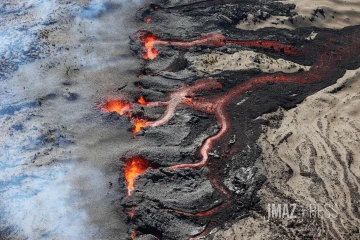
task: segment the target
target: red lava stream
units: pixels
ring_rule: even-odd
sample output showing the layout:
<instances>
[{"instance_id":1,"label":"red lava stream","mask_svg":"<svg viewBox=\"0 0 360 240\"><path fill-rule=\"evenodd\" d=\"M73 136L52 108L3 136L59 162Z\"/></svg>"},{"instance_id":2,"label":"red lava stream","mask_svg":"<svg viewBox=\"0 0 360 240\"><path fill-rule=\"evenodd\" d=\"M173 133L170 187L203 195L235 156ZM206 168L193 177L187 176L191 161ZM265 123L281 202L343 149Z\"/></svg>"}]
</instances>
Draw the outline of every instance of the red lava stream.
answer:
<instances>
[{"instance_id":1,"label":"red lava stream","mask_svg":"<svg viewBox=\"0 0 360 240\"><path fill-rule=\"evenodd\" d=\"M174 115L178 106L183 105L195 110L215 115L217 120L221 127L219 131L205 140L200 148L201 159L195 163L188 163L170 166L169 169L195 168L199 168L206 165L209 157L209 152L212 148L215 142L225 135L230 127L230 122L226 112L226 108L231 101L249 91L253 91L268 84L292 83L303 84L323 80L330 76L337 71L337 66L343 59L360 52L359 45L356 35L358 31L355 31L353 36L336 36L336 38L340 38L345 44L338 45L335 41L328 43L327 48L332 50L322 52L316 60L308 72L301 72L290 74L285 74L279 73L271 75L265 75L253 78L232 88L228 92L223 93L207 98L194 99L193 97L197 92L221 89L222 85L215 79L204 79L198 80L191 86L185 85L169 93L167 102L148 102L142 97L134 104L139 104L145 107L152 107L161 106L165 108L165 112L161 118L155 121L147 121L141 118L141 125L136 126L137 120L133 118L135 125L135 133L143 128L152 127L156 127L167 123ZM175 46L181 48L189 48L193 46L221 47L227 44L233 44L251 47L270 49L284 54L297 55L297 50L290 45L279 43L273 41L255 40L247 40L243 41L235 40L226 40L223 35L215 33L187 41L173 40L160 40L153 34L149 32L141 31L140 38L144 44L145 52L143 56L146 59L153 59L157 57L159 52L154 46ZM226 207L231 202L231 198L229 194L216 180L212 180L213 185L226 199L224 203L209 210L193 214L171 209L166 210L178 212L190 216L208 216L217 212L219 208ZM126 104L117 104L108 111L113 111L130 116L128 112L133 108ZM119 109L120 105L126 107L126 111ZM197 237L207 234L206 230ZM111 106L115 105L106 103L103 108L107 105Z\"/></svg>"},{"instance_id":2,"label":"red lava stream","mask_svg":"<svg viewBox=\"0 0 360 240\"><path fill-rule=\"evenodd\" d=\"M279 43L274 41L260 40L227 40L222 34L214 33L209 34L205 36L199 37L193 40L186 41L176 40L162 40L152 33L147 31L139 31L140 39L144 45L144 50L143 59L153 59L157 57L160 52L154 46L171 46L178 47L183 49L190 48L194 46L200 46L212 48L218 48L227 45L236 45L274 50L281 53L292 55L296 55L297 51L295 48L288 44Z\"/></svg>"}]
</instances>

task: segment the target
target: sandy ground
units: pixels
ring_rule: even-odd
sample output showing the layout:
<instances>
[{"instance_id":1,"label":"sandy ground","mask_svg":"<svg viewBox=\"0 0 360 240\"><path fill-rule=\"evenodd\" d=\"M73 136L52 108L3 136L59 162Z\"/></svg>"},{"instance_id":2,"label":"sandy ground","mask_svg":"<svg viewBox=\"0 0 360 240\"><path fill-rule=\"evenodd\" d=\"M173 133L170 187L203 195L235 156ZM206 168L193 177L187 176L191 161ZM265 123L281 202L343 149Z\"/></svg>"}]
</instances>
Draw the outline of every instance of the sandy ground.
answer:
<instances>
[{"instance_id":1,"label":"sandy ground","mask_svg":"<svg viewBox=\"0 0 360 240\"><path fill-rule=\"evenodd\" d=\"M240 22L237 27L246 30L255 30L267 27L271 27L293 29L300 27L308 27L313 26L321 28L331 28L340 29L349 26L360 25L360 17L359 13L360 9L360 2L356 0L318 0L314 1L308 0L286 0L282 1L277 1L286 4L295 4L296 8L290 11L295 15L291 17L283 16L268 16L267 10L261 10L255 15L250 13L247 18ZM266 21L261 20L257 17L263 17L267 17Z\"/></svg>"},{"instance_id":2,"label":"sandy ground","mask_svg":"<svg viewBox=\"0 0 360 240\"><path fill-rule=\"evenodd\" d=\"M120 157L125 155L129 150L138 148L145 144L144 140L134 139L129 129L131 123L125 118L104 116L95 106L104 100L118 95L126 97L121 91L138 91L134 86L140 63L129 50L127 37L142 26L133 19L141 1L110 1L105 5L99 1L82 0L72 1L32 0L25 3L21 1L5 1L0 4L9 14L1 14L1 32L16 29L15 33L1 37L0 53L12 63L24 62L17 71L7 74L8 78L0 81L1 114L0 159L0 239L127 239L129 234L126 222L127 217L120 206L120 199L126 194L118 190L123 187L123 181L119 181ZM287 112L282 110L264 117L272 120L274 124L266 129L258 142L264 152L257 165L269 179L259 193L262 200L259 205L264 208L268 203L298 200L304 205L311 203L323 204L328 202L340 205L339 217L323 223L313 223L311 219L297 228L288 228L289 222L280 223L264 221L263 215L255 211L251 217L241 220L225 231L219 231L214 239L295 239L297 230L305 233L309 224L319 224L317 229L335 238L349 239L350 235L358 237L359 217L354 209L358 203L359 169L359 97L360 69L348 72L337 84L310 97L296 108ZM282 23L280 17L274 16L266 22L253 24L251 16L238 27L253 30L268 26L292 28L306 26L341 28L345 26L360 24L358 0L340 1L327 1L296 1L298 16L294 17L296 24ZM258 56L253 52L240 52L227 56L203 56L193 60L197 71L210 73L217 72L222 65L243 57L243 66L268 71L294 71L307 67L265 57L259 65L253 60ZM26 38L32 44L34 32L40 35L43 42L34 44L41 47L33 55L41 58L34 62L32 58L21 56L28 46L19 40ZM326 24L320 12L311 23L312 12L322 6L326 17ZM202 66L203 62L215 57L219 60L211 65ZM228 68L243 69L239 65ZM332 90L344 85L338 92ZM5 46L10 52L2 52Z\"/></svg>"},{"instance_id":3,"label":"sandy ground","mask_svg":"<svg viewBox=\"0 0 360 240\"><path fill-rule=\"evenodd\" d=\"M219 231L213 239L302 239L305 234L315 236L319 239L359 239L359 217L358 206L360 198L358 193L360 172L359 141L359 103L360 69L350 71L334 85L307 98L304 102L294 109L287 111L279 109L277 113L270 114L262 117L271 121L270 127L264 128L264 132L258 142L263 152L257 163L258 167L269 179L259 192L261 200L259 204L261 210L254 211L249 218L243 219L231 226L228 230ZM297 7L292 11L297 13L289 22L289 17L279 16L271 16L265 21L254 20L253 15L238 24L239 29L255 30L267 27L285 28L292 29L299 27L314 26L324 28L338 28L360 24L359 11L360 3L356 1L307 1L282 1L286 3L294 3ZM324 217L310 217L291 220L286 219L268 219L268 204L284 204L296 203L298 207L308 210L310 205L323 207L327 204L331 205L334 209L330 218ZM324 12L324 17L319 11L315 10L321 8Z\"/></svg>"},{"instance_id":4,"label":"sandy ground","mask_svg":"<svg viewBox=\"0 0 360 240\"><path fill-rule=\"evenodd\" d=\"M253 52L255 51L240 51L233 54L204 54L199 56L193 57L188 57L188 61L192 63L192 67L197 73L197 75L220 73L220 72L228 70L241 70L258 69L263 72L271 73L278 72L290 73L299 71L299 69L306 71L310 70L310 66L304 66L281 58L277 59L272 58L264 54Z\"/></svg>"},{"instance_id":5,"label":"sandy ground","mask_svg":"<svg viewBox=\"0 0 360 240\"><path fill-rule=\"evenodd\" d=\"M250 219L243 219L226 231L217 233L214 239L298 239L296 232L314 231L319 239L359 239L359 213L357 208L360 199L358 194L360 173L359 140L360 118L359 113L360 69L349 71L335 84L309 97L297 107L288 111L280 110L278 112L262 116L273 123L265 130L258 142L263 151L262 156L258 160L257 165L269 179L259 192L261 200L260 205L265 210L263 214L253 212ZM316 217L308 219L295 227L286 218L276 222L267 219L267 203L296 203L305 207L311 205L324 206L329 203L333 209L331 217Z\"/></svg>"}]
</instances>

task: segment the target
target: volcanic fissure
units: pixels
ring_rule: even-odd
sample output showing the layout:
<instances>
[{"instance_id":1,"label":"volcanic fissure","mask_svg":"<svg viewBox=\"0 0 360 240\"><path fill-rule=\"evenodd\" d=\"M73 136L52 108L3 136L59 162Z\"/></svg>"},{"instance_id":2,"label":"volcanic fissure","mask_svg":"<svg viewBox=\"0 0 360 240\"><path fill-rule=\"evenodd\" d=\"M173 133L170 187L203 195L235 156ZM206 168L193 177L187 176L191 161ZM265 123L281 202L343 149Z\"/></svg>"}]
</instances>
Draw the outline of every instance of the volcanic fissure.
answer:
<instances>
[{"instance_id":1,"label":"volcanic fissure","mask_svg":"<svg viewBox=\"0 0 360 240\"><path fill-rule=\"evenodd\" d=\"M235 100L253 95L264 94L268 88L270 92L287 91L298 88L302 89L299 93L295 94L288 107L292 107L297 103L303 100L306 96L331 84L348 69L357 67L360 50L360 29L356 27L350 27L343 30L328 30L320 31L316 39L312 41L302 41L295 44L284 43L274 40L233 38L238 33L234 30L230 35L227 29L224 34L216 33L206 33L201 36L188 39L163 39L148 30L138 31L132 38L132 44L137 55L144 59L146 65L153 61L161 61L163 51L169 49L174 52L180 52L177 58L182 59L184 54L194 48L199 52L216 50L223 51L230 48L241 49L249 49L266 53L271 55L282 56L293 61L310 63L311 67L309 71L300 71L293 73L280 73L266 74L255 72L250 74L236 71L220 75L209 76L192 81L193 77L180 87L168 91L166 101L148 101L146 96L142 95L133 102L122 99L112 99L98 106L105 112L115 112L130 118L133 124L132 131L135 137L144 130L165 125L173 119L179 107L185 107L209 116L214 116L220 127L215 134L208 136L202 143L199 149L200 158L193 162L188 162L167 166L157 164L156 168L145 156L132 156L125 161L124 172L127 190L126 197L130 198L135 191L137 178L148 171L153 171L149 174L164 174L171 178L180 170L185 171L192 169L199 171L204 168L210 168L205 175L209 177L212 187L217 190L220 197L209 208L196 212L173 208L160 203L162 213L168 212L176 216L183 215L192 218L206 218L205 227L197 232L182 235L194 238L207 235L214 228L221 224L216 217L218 213L236 204L236 198L223 183L219 166L226 165L229 157L246 146L238 146L220 157L222 162L209 160L214 154L210 152L224 143L224 135L231 135L234 130L232 113ZM132 221L135 221L135 230L145 234L155 232L151 230L155 226L146 226L146 220L137 220L137 211L129 207L127 211ZM133 113L134 109L150 109L153 108L164 108L162 116L155 120L150 120L143 115ZM302 30L296 33L286 32L288 35L293 34L295 40L304 35L310 30ZM153 23L154 19L147 16L144 21L149 24ZM163 234L160 226L156 231L160 239ZM129 206L138 204L136 200L130 200ZM274 111L270 107L262 111ZM162 11L158 6L155 11ZM252 117L259 116L260 111ZM171 239L173 236L163 235ZM134 233L133 237L139 234Z\"/></svg>"}]
</instances>

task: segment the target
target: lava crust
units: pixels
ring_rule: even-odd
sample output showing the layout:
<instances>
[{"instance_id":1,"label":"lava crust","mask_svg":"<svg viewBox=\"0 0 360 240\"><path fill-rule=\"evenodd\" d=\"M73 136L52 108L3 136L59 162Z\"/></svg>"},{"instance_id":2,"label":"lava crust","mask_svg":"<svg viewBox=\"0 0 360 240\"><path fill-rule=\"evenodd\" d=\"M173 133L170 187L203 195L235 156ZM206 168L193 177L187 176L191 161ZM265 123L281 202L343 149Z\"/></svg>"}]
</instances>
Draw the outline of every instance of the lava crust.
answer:
<instances>
[{"instance_id":1,"label":"lava crust","mask_svg":"<svg viewBox=\"0 0 360 240\"><path fill-rule=\"evenodd\" d=\"M258 173L254 163L260 152L255 142L259 138L262 126L270 123L257 118L263 114L275 111L280 107L287 109L293 108L308 96L336 82L347 70L359 68L360 38L360 30L358 26L345 28L341 30L301 28L293 31L277 29L267 29L253 32L236 29L232 24L236 19L227 16L205 24L204 19L214 12L219 17L225 13L230 14L230 8L241 9L245 7L251 12L251 7L241 1L215 1L180 3L176 1L161 1L145 10L141 16L151 17L151 23L131 36L130 47L143 64L138 84L141 94L127 109L132 110L135 135L155 143L154 147L145 147L130 152L129 156L141 156L152 165L142 175L138 174L131 195L124 199L123 205L131 214L130 220L137 236L151 234L160 239L181 239L196 238L208 235L212 229L223 226L227 222L246 216L258 200L256 193L266 178ZM283 58L298 64L310 66L308 70L301 69L297 72L289 73L265 73L255 70L224 71L216 74L205 74L205 78L201 78L191 70L190 56L215 53L229 54L246 50L257 51L276 58ZM294 6L271 3L269 8L285 15ZM180 23L176 28L170 26L191 19L185 32ZM305 40L310 33L315 30L319 35L312 41Z\"/></svg>"}]
</instances>

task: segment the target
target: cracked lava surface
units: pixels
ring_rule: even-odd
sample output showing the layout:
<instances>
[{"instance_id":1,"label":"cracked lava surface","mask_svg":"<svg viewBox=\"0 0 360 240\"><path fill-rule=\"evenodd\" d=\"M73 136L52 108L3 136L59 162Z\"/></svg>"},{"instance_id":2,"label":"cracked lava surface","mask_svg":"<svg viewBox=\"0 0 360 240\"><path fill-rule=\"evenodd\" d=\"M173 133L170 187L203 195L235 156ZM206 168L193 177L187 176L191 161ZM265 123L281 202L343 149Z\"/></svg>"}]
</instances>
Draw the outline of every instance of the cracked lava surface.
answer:
<instances>
[{"instance_id":1,"label":"cracked lava surface","mask_svg":"<svg viewBox=\"0 0 360 240\"><path fill-rule=\"evenodd\" d=\"M173 91L168 94L168 100L163 102L147 102L142 95L136 103L110 101L103 105L102 109L109 112L114 111L122 115L126 115L131 117L134 124L133 131L134 134L140 131L144 128L157 127L166 124L174 115L178 106L182 105L207 114L215 115L217 121L221 127L219 131L205 140L200 148L201 159L195 163L188 163L170 166L169 168L173 170L187 168L200 168L206 165L209 158L209 152L213 147L214 143L226 134L230 127L230 122L225 109L232 100L244 94L266 86L268 84L278 84L289 83L304 84L324 80L338 70L340 62L360 52L359 35L359 29L355 29L351 35L343 36L336 36L328 39L327 51L319 53L311 68L308 72L301 72L290 74L285 74L279 73L255 77L235 86L226 92L206 97L194 97L196 93L203 92L207 92L222 89L223 85L213 78L196 80L193 85L185 85ZM203 46L211 48L216 48L221 47L227 44L234 44L254 48L262 48L288 55L301 55L305 56L312 49L304 48L299 51L290 45L279 43L273 41L255 40L249 40L245 41L237 40L226 40L223 35L215 33L187 41L179 40L160 40L153 33L146 31L139 31L139 36L144 45L143 59L153 59L157 57L160 52L154 47L158 46L177 47L183 49L189 48L193 46ZM146 160L141 160L138 156L127 160L125 168L125 173L128 191L127 196L129 196L134 189L134 184L136 177L143 173L150 166ZM166 108L162 117L154 121L150 121L131 116L132 105L138 104L144 107L149 108L160 106ZM174 209L167 209L190 216L195 216L199 217L212 215L221 208L229 204L231 200L231 195L215 180L211 180L213 186L224 196L225 202L222 204L206 211L200 212L194 214ZM197 237L202 236L210 231L207 229ZM341 39L342 43L340 47L337 43Z\"/></svg>"}]
</instances>

